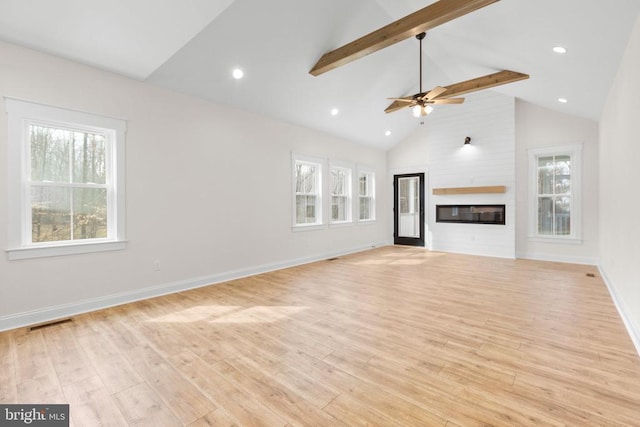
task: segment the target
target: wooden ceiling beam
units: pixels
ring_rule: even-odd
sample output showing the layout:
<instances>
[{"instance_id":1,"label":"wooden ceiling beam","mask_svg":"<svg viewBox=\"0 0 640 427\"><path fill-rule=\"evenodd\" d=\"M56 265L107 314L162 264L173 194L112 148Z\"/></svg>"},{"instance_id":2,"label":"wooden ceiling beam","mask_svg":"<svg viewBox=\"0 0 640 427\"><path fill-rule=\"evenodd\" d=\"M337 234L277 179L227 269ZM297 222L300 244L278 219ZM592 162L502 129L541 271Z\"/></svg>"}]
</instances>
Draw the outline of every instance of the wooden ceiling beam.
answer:
<instances>
[{"instance_id":1,"label":"wooden ceiling beam","mask_svg":"<svg viewBox=\"0 0 640 427\"><path fill-rule=\"evenodd\" d=\"M508 70L502 70L502 71L447 86L443 86L447 89L432 100L442 100L481 90L522 80L528 79L530 75ZM406 103L395 101L385 109L385 113L390 113L408 106ZM424 94L418 94L419 97Z\"/></svg>"},{"instance_id":2,"label":"wooden ceiling beam","mask_svg":"<svg viewBox=\"0 0 640 427\"><path fill-rule=\"evenodd\" d=\"M508 70L504 70L499 72L469 80L453 84L445 87L447 90L438 97L436 98L449 98L485 89L518 81L528 79L530 75Z\"/></svg>"},{"instance_id":3,"label":"wooden ceiling beam","mask_svg":"<svg viewBox=\"0 0 640 427\"><path fill-rule=\"evenodd\" d=\"M440 0L430 5L356 40L330 52L325 53L310 71L312 75L316 76L331 70L418 34L432 29L454 19L496 2L500 0Z\"/></svg>"}]
</instances>

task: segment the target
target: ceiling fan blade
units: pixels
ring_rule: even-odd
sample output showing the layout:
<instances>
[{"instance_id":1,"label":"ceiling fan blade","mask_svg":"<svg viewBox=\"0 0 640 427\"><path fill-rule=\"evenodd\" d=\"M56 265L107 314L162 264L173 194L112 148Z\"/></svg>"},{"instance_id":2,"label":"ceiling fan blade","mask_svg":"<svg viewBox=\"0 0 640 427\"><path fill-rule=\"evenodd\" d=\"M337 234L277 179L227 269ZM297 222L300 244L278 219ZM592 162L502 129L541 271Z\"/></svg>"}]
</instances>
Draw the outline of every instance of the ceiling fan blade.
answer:
<instances>
[{"instance_id":1,"label":"ceiling fan blade","mask_svg":"<svg viewBox=\"0 0 640 427\"><path fill-rule=\"evenodd\" d=\"M411 103L415 102L415 98L413 97L405 97L403 98L387 98L388 100L392 100L400 102Z\"/></svg>"},{"instance_id":2,"label":"ceiling fan blade","mask_svg":"<svg viewBox=\"0 0 640 427\"><path fill-rule=\"evenodd\" d=\"M517 72L506 70L504 70L499 72L480 77L446 86L447 90L443 96L444 98L448 98L465 94L489 88L522 80L529 78L529 75Z\"/></svg>"},{"instance_id":3,"label":"ceiling fan blade","mask_svg":"<svg viewBox=\"0 0 640 427\"><path fill-rule=\"evenodd\" d=\"M436 98L446 92L447 90L446 88L438 86L434 88L425 94L425 95L420 98L423 100L428 100L426 101L432 100Z\"/></svg>"},{"instance_id":4,"label":"ceiling fan blade","mask_svg":"<svg viewBox=\"0 0 640 427\"><path fill-rule=\"evenodd\" d=\"M407 103L399 101L398 102L397 100L392 103L385 109L385 113L389 113L394 112L407 107L411 107L412 105L411 103Z\"/></svg>"},{"instance_id":5,"label":"ceiling fan blade","mask_svg":"<svg viewBox=\"0 0 640 427\"><path fill-rule=\"evenodd\" d=\"M440 25L498 1L500 0L440 0L430 5L366 35L354 41L323 55L310 71L312 75L316 76L331 70L418 34L432 29Z\"/></svg>"},{"instance_id":6,"label":"ceiling fan blade","mask_svg":"<svg viewBox=\"0 0 640 427\"><path fill-rule=\"evenodd\" d=\"M446 98L442 99L437 99L430 101L428 101L429 103L442 105L445 104L461 104L464 102L465 98Z\"/></svg>"}]
</instances>

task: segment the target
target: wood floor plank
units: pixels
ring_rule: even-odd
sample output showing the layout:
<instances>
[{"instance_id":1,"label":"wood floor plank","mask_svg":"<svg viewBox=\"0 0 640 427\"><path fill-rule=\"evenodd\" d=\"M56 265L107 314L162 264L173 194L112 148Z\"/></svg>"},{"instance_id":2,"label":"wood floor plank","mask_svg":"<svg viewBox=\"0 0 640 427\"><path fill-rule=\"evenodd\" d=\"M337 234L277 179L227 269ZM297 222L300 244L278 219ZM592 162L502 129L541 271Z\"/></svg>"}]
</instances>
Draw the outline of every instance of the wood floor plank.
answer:
<instances>
[{"instance_id":1,"label":"wood floor plank","mask_svg":"<svg viewBox=\"0 0 640 427\"><path fill-rule=\"evenodd\" d=\"M274 412L286 420L290 425L295 426L318 425L347 426L323 411L313 403L307 401L293 390L264 373L260 368L245 361L241 356L234 359L230 359L215 366L221 374L242 387L252 395L254 399L262 402Z\"/></svg>"},{"instance_id":2,"label":"wood floor plank","mask_svg":"<svg viewBox=\"0 0 640 427\"><path fill-rule=\"evenodd\" d=\"M130 426L178 426L182 424L161 399L146 383L142 383L115 394L114 398L120 409L125 415Z\"/></svg>"},{"instance_id":3,"label":"wood floor plank","mask_svg":"<svg viewBox=\"0 0 640 427\"><path fill-rule=\"evenodd\" d=\"M17 403L18 395L16 377L16 362L14 356L14 346L12 342L13 338L12 334L0 334L0 371L2 374L2 379L0 382L0 402L8 404Z\"/></svg>"},{"instance_id":4,"label":"wood floor plank","mask_svg":"<svg viewBox=\"0 0 640 427\"><path fill-rule=\"evenodd\" d=\"M390 246L341 257L332 261L321 261L77 316L73 322L33 331L26 328L0 333L0 402L71 403L71 426L97 425L284 426L304 425L465 426L547 425L552 426L637 426L640 412L640 360L597 269L590 266L436 253L417 248Z\"/></svg>"},{"instance_id":5,"label":"wood floor plank","mask_svg":"<svg viewBox=\"0 0 640 427\"><path fill-rule=\"evenodd\" d=\"M351 426L393 426L402 427L407 425L402 422L398 421L391 417L375 409L372 409L366 404L349 395L345 395L341 394L324 407L323 410L337 419L341 420L348 421Z\"/></svg>"},{"instance_id":6,"label":"wood floor plank","mask_svg":"<svg viewBox=\"0 0 640 427\"><path fill-rule=\"evenodd\" d=\"M234 420L221 408L217 408L217 409L213 411L201 418L188 425L188 427L239 427L239 424Z\"/></svg>"},{"instance_id":7,"label":"wood floor plank","mask_svg":"<svg viewBox=\"0 0 640 427\"><path fill-rule=\"evenodd\" d=\"M64 395L70 406L70 415L75 425L82 426L97 426L112 427L127 426L129 423L98 376L88 378L63 386Z\"/></svg>"},{"instance_id":8,"label":"wood floor plank","mask_svg":"<svg viewBox=\"0 0 640 427\"><path fill-rule=\"evenodd\" d=\"M60 382L51 360L48 354L41 330L17 334L14 336L15 340L16 379L18 391L18 402L31 403L35 402L52 403L65 403Z\"/></svg>"},{"instance_id":9,"label":"wood floor plank","mask_svg":"<svg viewBox=\"0 0 640 427\"><path fill-rule=\"evenodd\" d=\"M139 384L144 381L136 372L129 361L125 358L115 345L101 329L97 329L91 334L83 334L78 337L78 341L82 347L89 360L91 361L102 381L111 394L114 394Z\"/></svg>"},{"instance_id":10,"label":"wood floor plank","mask_svg":"<svg viewBox=\"0 0 640 427\"><path fill-rule=\"evenodd\" d=\"M190 378L193 383L219 407L224 408L241 426L285 426L287 422L272 411L237 384L230 381L215 368L205 362L188 349L182 353L172 356L170 360L175 367Z\"/></svg>"},{"instance_id":11,"label":"wood floor plank","mask_svg":"<svg viewBox=\"0 0 640 427\"><path fill-rule=\"evenodd\" d=\"M202 417L217 407L196 387L153 348L142 340L140 344L127 350L124 354L135 370L146 382L163 400L167 406L183 424L188 424ZM118 332L123 336L131 333L128 327L120 323L116 326ZM135 336L131 334L131 339Z\"/></svg>"},{"instance_id":12,"label":"wood floor plank","mask_svg":"<svg viewBox=\"0 0 640 427\"><path fill-rule=\"evenodd\" d=\"M59 380L62 386L80 381L97 375L96 371L75 338L74 332L73 328L54 327L43 329L42 332L47 349L48 355L56 371Z\"/></svg>"}]
</instances>

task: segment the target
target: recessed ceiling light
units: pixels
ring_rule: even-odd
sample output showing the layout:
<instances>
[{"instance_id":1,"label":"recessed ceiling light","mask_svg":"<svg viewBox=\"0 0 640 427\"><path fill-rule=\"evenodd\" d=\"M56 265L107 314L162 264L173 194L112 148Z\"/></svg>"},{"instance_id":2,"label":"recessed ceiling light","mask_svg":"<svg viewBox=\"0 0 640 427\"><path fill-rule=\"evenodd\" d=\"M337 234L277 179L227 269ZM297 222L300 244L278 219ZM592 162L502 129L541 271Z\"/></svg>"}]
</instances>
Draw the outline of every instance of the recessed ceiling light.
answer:
<instances>
[{"instance_id":1,"label":"recessed ceiling light","mask_svg":"<svg viewBox=\"0 0 640 427\"><path fill-rule=\"evenodd\" d=\"M243 78L244 74L244 73L241 69L237 68L232 71L232 75L235 79L239 79Z\"/></svg>"},{"instance_id":2,"label":"recessed ceiling light","mask_svg":"<svg viewBox=\"0 0 640 427\"><path fill-rule=\"evenodd\" d=\"M556 46L552 48L555 53L561 54L565 54L567 51L568 50L564 47L560 46Z\"/></svg>"},{"instance_id":3,"label":"recessed ceiling light","mask_svg":"<svg viewBox=\"0 0 640 427\"><path fill-rule=\"evenodd\" d=\"M336 108L333 108L331 111L331 115L334 116L336 116L339 112L340 111Z\"/></svg>"},{"instance_id":4,"label":"recessed ceiling light","mask_svg":"<svg viewBox=\"0 0 640 427\"><path fill-rule=\"evenodd\" d=\"M558 98L558 102L565 104L569 101L565 98Z\"/></svg>"},{"instance_id":5,"label":"recessed ceiling light","mask_svg":"<svg viewBox=\"0 0 640 427\"><path fill-rule=\"evenodd\" d=\"M390 136L392 132L389 130L388 129L385 133L385 136Z\"/></svg>"}]
</instances>

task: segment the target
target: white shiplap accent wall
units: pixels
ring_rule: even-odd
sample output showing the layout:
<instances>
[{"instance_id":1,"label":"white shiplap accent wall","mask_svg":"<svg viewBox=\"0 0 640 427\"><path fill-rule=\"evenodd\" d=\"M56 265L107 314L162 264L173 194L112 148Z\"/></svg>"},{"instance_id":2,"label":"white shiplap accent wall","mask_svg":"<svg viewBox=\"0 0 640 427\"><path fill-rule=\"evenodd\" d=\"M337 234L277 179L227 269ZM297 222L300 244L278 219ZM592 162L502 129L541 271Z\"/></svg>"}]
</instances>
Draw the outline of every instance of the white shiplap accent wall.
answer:
<instances>
[{"instance_id":1,"label":"white shiplap accent wall","mask_svg":"<svg viewBox=\"0 0 640 427\"><path fill-rule=\"evenodd\" d=\"M515 257L515 98L488 91L467 96L465 104L454 106L442 106L429 117L427 137L429 174L428 214L429 220L429 246L434 250L511 258ZM435 208L436 204L506 204L506 225L484 225L435 223ZM444 196L433 196L431 188L481 186L504 185L508 188L506 194L483 194ZM463 146L465 136L471 137L471 145Z\"/></svg>"}]
</instances>

